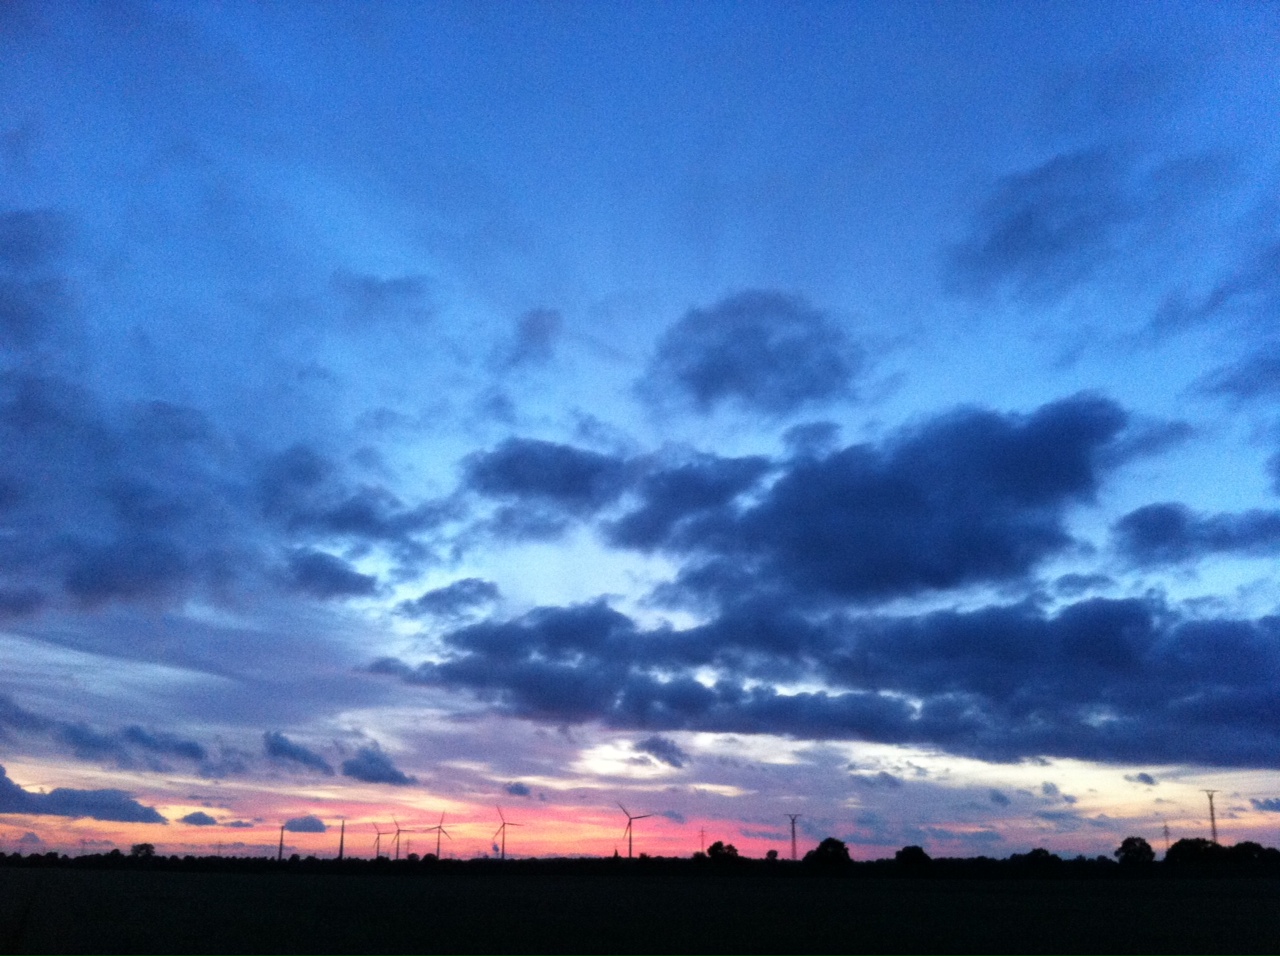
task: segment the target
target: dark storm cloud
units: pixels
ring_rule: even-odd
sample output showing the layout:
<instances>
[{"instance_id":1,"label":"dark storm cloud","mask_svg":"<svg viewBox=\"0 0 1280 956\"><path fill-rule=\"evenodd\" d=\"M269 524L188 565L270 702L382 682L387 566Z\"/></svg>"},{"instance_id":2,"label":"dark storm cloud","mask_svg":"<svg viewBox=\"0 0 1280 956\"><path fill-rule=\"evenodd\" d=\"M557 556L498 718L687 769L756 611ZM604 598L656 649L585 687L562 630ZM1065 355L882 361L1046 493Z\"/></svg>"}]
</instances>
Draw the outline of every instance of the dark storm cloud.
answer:
<instances>
[{"instance_id":1,"label":"dark storm cloud","mask_svg":"<svg viewBox=\"0 0 1280 956\"><path fill-rule=\"evenodd\" d=\"M863 353L825 313L810 306L801 298L776 292L753 290L735 294L706 309L692 309L662 335L640 386L641 392L659 405L672 396L705 414L724 404L772 415L787 415L813 403L827 402L852 396L853 384L864 363Z\"/></svg>"},{"instance_id":2,"label":"dark storm cloud","mask_svg":"<svg viewBox=\"0 0 1280 956\"><path fill-rule=\"evenodd\" d=\"M392 762L378 747L372 746L358 749L355 756L343 762L341 766L342 774L357 780L368 783L383 783L402 786L415 783L416 779L403 773Z\"/></svg>"},{"instance_id":3,"label":"dark storm cloud","mask_svg":"<svg viewBox=\"0 0 1280 956\"><path fill-rule=\"evenodd\" d=\"M850 739L925 745L986 760L1007 761L1048 755L1122 763L1202 762L1209 765L1276 767L1280 742L1280 618L1197 620L1155 600L1094 598L1069 605L1050 615L1031 603L898 617L834 615L810 622L791 614L792 625L809 631L788 640L774 633L764 639L728 626L642 631L629 619L599 602L567 608L542 608L511 621L475 624L444 636L445 659L418 666L385 659L373 669L415 683L469 691L508 715L560 723L597 721L623 729L785 734L804 739ZM784 694L758 681L771 670L774 675L802 675L827 685L826 691ZM692 677L696 669L713 665L721 677L711 686Z\"/></svg>"},{"instance_id":4,"label":"dark storm cloud","mask_svg":"<svg viewBox=\"0 0 1280 956\"><path fill-rule=\"evenodd\" d=\"M288 562L288 580L293 589L321 599L371 596L378 591L377 577L358 573L348 562L328 553L311 550L299 550L290 555Z\"/></svg>"},{"instance_id":5,"label":"dark storm cloud","mask_svg":"<svg viewBox=\"0 0 1280 956\"><path fill-rule=\"evenodd\" d=\"M491 451L473 454L465 463L465 485L471 490L485 496L502 500L540 503L571 514L588 514L616 500L630 484L631 472L622 459L571 446L533 439L510 438Z\"/></svg>"},{"instance_id":6,"label":"dark storm cloud","mask_svg":"<svg viewBox=\"0 0 1280 956\"><path fill-rule=\"evenodd\" d=\"M1127 421L1123 410L1106 399L1084 395L1048 404L1026 416L963 408L903 431L881 446L854 445L822 458L796 460L752 506L740 511L727 506L698 517L690 532L661 542L671 551L690 557L669 594L739 594L743 588L777 587L796 595L865 600L1023 577L1040 561L1072 543L1063 520L1070 505L1092 500L1103 471L1102 458Z\"/></svg>"},{"instance_id":7,"label":"dark storm cloud","mask_svg":"<svg viewBox=\"0 0 1280 956\"><path fill-rule=\"evenodd\" d=\"M323 757L307 748L288 739L283 733L270 731L263 734L264 753L273 760L291 762L327 775L333 775L333 769Z\"/></svg>"},{"instance_id":8,"label":"dark storm cloud","mask_svg":"<svg viewBox=\"0 0 1280 956\"><path fill-rule=\"evenodd\" d=\"M1270 556L1280 552L1280 511L1258 510L1236 513L1201 515L1181 504L1161 503L1142 507L1122 517L1112 529L1117 549L1130 560L1139 565L1152 565L1195 560L1211 554L1222 553L1256 556Z\"/></svg>"},{"instance_id":9,"label":"dark storm cloud","mask_svg":"<svg viewBox=\"0 0 1280 956\"><path fill-rule=\"evenodd\" d=\"M179 822L200 827L217 825L217 820L210 815L201 811L196 811L179 818Z\"/></svg>"},{"instance_id":10,"label":"dark storm cloud","mask_svg":"<svg viewBox=\"0 0 1280 956\"><path fill-rule=\"evenodd\" d=\"M647 754L676 769L681 769L690 759L689 754L684 751L671 739L657 735L653 735L633 743L633 749L639 752Z\"/></svg>"},{"instance_id":11,"label":"dark storm cloud","mask_svg":"<svg viewBox=\"0 0 1280 956\"><path fill-rule=\"evenodd\" d=\"M483 606L497 601L501 593L493 582L477 578L466 578L454 582L444 587L425 592L415 599L402 602L397 606L400 613L415 617L429 615L447 619L456 619Z\"/></svg>"},{"instance_id":12,"label":"dark storm cloud","mask_svg":"<svg viewBox=\"0 0 1280 956\"><path fill-rule=\"evenodd\" d=\"M326 833L327 828L323 821L313 815L308 815L302 817L292 818L286 821L282 828L287 832L304 833Z\"/></svg>"},{"instance_id":13,"label":"dark storm cloud","mask_svg":"<svg viewBox=\"0 0 1280 956\"><path fill-rule=\"evenodd\" d=\"M1059 292L1086 278L1114 254L1119 234L1137 214L1125 184L1125 170L1116 158L1099 150L1060 155L1029 171L1010 175L999 180L972 220L968 237L951 251L949 266L954 283L963 291L982 294L1004 291L1019 297L1037 298Z\"/></svg>"},{"instance_id":14,"label":"dark storm cloud","mask_svg":"<svg viewBox=\"0 0 1280 956\"><path fill-rule=\"evenodd\" d=\"M0 813L48 815L116 822L165 823L166 819L153 808L141 805L126 792L112 789L94 790L81 790L66 788L57 788L46 794L28 792L9 779L4 768L0 766Z\"/></svg>"}]
</instances>

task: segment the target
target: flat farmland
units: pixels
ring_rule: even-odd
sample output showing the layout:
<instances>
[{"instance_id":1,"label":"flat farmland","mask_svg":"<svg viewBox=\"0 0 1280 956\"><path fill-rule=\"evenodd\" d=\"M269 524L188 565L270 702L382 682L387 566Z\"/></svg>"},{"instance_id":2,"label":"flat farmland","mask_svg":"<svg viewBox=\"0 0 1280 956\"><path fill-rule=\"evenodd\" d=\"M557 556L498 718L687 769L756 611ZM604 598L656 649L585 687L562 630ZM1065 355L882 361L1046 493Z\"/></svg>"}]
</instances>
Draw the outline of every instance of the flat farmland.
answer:
<instances>
[{"instance_id":1,"label":"flat farmland","mask_svg":"<svg viewBox=\"0 0 1280 956\"><path fill-rule=\"evenodd\" d=\"M838 879L625 873L612 876L530 872L436 873L407 877L379 874L236 873L0 868L0 948L15 953L296 953L776 952L851 953L957 952L1280 953L1280 880L958 880Z\"/></svg>"}]
</instances>

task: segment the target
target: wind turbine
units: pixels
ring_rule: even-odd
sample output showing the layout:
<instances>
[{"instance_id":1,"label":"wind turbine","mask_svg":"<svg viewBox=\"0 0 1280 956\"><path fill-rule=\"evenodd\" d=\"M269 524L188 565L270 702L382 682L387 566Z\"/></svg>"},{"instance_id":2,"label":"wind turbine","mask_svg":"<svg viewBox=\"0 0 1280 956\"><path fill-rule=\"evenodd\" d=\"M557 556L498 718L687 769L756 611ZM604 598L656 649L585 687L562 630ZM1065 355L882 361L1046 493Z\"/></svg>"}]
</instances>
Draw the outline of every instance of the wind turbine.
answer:
<instances>
[{"instance_id":1,"label":"wind turbine","mask_svg":"<svg viewBox=\"0 0 1280 956\"><path fill-rule=\"evenodd\" d=\"M399 861L400 843L400 836L403 831L397 820L393 816L393 823L395 827L394 834L395 856L395 860Z\"/></svg>"},{"instance_id":2,"label":"wind turbine","mask_svg":"<svg viewBox=\"0 0 1280 956\"><path fill-rule=\"evenodd\" d=\"M797 860L796 827L796 821L801 814L795 814L787 813L786 816L790 817L791 839L791 858L793 862Z\"/></svg>"},{"instance_id":3,"label":"wind turbine","mask_svg":"<svg viewBox=\"0 0 1280 956\"><path fill-rule=\"evenodd\" d=\"M452 839L443 824L445 813L442 812L439 824L426 830L425 832L435 831L437 833L436 858L438 861L441 857L441 835Z\"/></svg>"},{"instance_id":4,"label":"wind turbine","mask_svg":"<svg viewBox=\"0 0 1280 956\"><path fill-rule=\"evenodd\" d=\"M283 823L280 828L280 832L279 841L277 861L279 862L282 860L283 848L283 842L285 829L285 825Z\"/></svg>"},{"instance_id":5,"label":"wind turbine","mask_svg":"<svg viewBox=\"0 0 1280 956\"><path fill-rule=\"evenodd\" d=\"M496 839L501 835L501 842L500 859L505 860L505 831L508 826L521 826L522 824L507 822L499 805L497 808L502 824L495 833L493 838Z\"/></svg>"},{"instance_id":6,"label":"wind turbine","mask_svg":"<svg viewBox=\"0 0 1280 956\"><path fill-rule=\"evenodd\" d=\"M632 859L632 853L633 825L634 821L644 819L652 816L654 814L637 815L633 815L620 803L617 804L627 817L628 821L624 833L628 841L628 859Z\"/></svg>"},{"instance_id":7,"label":"wind turbine","mask_svg":"<svg viewBox=\"0 0 1280 956\"><path fill-rule=\"evenodd\" d=\"M375 822L373 825L377 835L375 839L375 860L381 858L381 838L383 833Z\"/></svg>"},{"instance_id":8,"label":"wind turbine","mask_svg":"<svg viewBox=\"0 0 1280 956\"><path fill-rule=\"evenodd\" d=\"M344 858L345 828L345 818L341 820L340 840L337 859L341 862Z\"/></svg>"}]
</instances>

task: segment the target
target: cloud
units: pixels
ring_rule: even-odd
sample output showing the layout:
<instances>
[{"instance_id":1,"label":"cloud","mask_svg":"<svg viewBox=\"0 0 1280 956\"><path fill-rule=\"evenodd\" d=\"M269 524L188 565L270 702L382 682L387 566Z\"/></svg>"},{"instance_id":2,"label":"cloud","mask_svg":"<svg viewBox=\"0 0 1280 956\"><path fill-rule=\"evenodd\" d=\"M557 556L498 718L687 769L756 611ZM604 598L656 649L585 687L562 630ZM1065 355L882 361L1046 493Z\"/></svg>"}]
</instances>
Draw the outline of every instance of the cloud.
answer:
<instances>
[{"instance_id":1,"label":"cloud","mask_svg":"<svg viewBox=\"0 0 1280 956\"><path fill-rule=\"evenodd\" d=\"M302 817L292 818L284 822L283 829L288 832L303 833L325 833L327 828L323 821L313 815L307 815Z\"/></svg>"},{"instance_id":2,"label":"cloud","mask_svg":"<svg viewBox=\"0 0 1280 956\"><path fill-rule=\"evenodd\" d=\"M0 766L0 813L9 813L86 818L114 822L159 823L168 822L154 808L141 805L126 792L114 789L84 790L57 788L46 794L26 791L8 778L4 768Z\"/></svg>"},{"instance_id":3,"label":"cloud","mask_svg":"<svg viewBox=\"0 0 1280 956\"><path fill-rule=\"evenodd\" d=\"M640 502L623 516L605 526L606 537L612 545L647 551L659 548L692 547L709 533L713 524L722 518L738 497L752 489L772 467L765 457L724 458L702 453L681 462L667 463L645 475L633 490Z\"/></svg>"},{"instance_id":4,"label":"cloud","mask_svg":"<svg viewBox=\"0 0 1280 956\"><path fill-rule=\"evenodd\" d=\"M430 319L433 311L428 302L428 281L425 276L413 275L384 278L338 270L333 276L332 284L342 303L344 316L349 323L359 327L381 322L393 322L420 324Z\"/></svg>"},{"instance_id":5,"label":"cloud","mask_svg":"<svg viewBox=\"0 0 1280 956\"><path fill-rule=\"evenodd\" d=\"M508 784L503 788L505 792L511 795L521 797L531 797L531 789L526 785L519 782L513 782Z\"/></svg>"},{"instance_id":6,"label":"cloud","mask_svg":"<svg viewBox=\"0 0 1280 956\"><path fill-rule=\"evenodd\" d=\"M311 550L299 550L290 555L288 562L288 581L294 589L321 599L370 596L377 592L378 584L376 577L357 572L348 562L328 553Z\"/></svg>"},{"instance_id":7,"label":"cloud","mask_svg":"<svg viewBox=\"0 0 1280 956\"><path fill-rule=\"evenodd\" d=\"M1243 402L1271 398L1280 393L1280 344L1269 343L1236 362L1217 369L1207 374L1197 381L1195 389L1204 394L1228 398Z\"/></svg>"},{"instance_id":8,"label":"cloud","mask_svg":"<svg viewBox=\"0 0 1280 956\"><path fill-rule=\"evenodd\" d=\"M69 233L68 222L52 209L22 209L0 213L0 351L27 352L48 344L49 339L65 324L65 317L72 307L72 298L66 280L59 270Z\"/></svg>"},{"instance_id":9,"label":"cloud","mask_svg":"<svg viewBox=\"0 0 1280 956\"><path fill-rule=\"evenodd\" d=\"M263 735L264 749L267 756L274 760L292 762L327 775L333 775L333 768L323 757L307 748L290 740L280 732L268 731Z\"/></svg>"},{"instance_id":10,"label":"cloud","mask_svg":"<svg viewBox=\"0 0 1280 956\"><path fill-rule=\"evenodd\" d=\"M1045 405L1029 415L1005 415L977 409L960 409L902 431L881 446L853 445L824 457L795 461L752 506L741 509L728 505L696 516L667 537L661 545L670 552L691 557L670 593L728 595L774 588L797 597L873 600L988 581L1013 580L1027 575L1036 564L1072 544L1063 519L1069 506L1092 499L1104 470L1100 458L1125 425L1126 416L1116 404L1097 396L1082 395Z\"/></svg>"},{"instance_id":11,"label":"cloud","mask_svg":"<svg viewBox=\"0 0 1280 956\"><path fill-rule=\"evenodd\" d=\"M521 366L546 364L554 357L555 345L563 326L563 319L559 311L550 309L533 309L523 314L517 322L514 339L508 353L501 364L508 369Z\"/></svg>"},{"instance_id":12,"label":"cloud","mask_svg":"<svg viewBox=\"0 0 1280 956\"><path fill-rule=\"evenodd\" d=\"M482 606L497 601L500 596L499 588L495 583L478 578L464 578L443 587L427 591L415 599L402 602L397 607L401 613L414 617L429 615L446 619L457 619Z\"/></svg>"},{"instance_id":13,"label":"cloud","mask_svg":"<svg viewBox=\"0 0 1280 956\"><path fill-rule=\"evenodd\" d=\"M692 309L663 334L639 387L643 395L660 404L673 397L705 415L723 404L771 415L788 415L806 406L853 396L853 383L864 365L864 354L826 314L809 306L803 299L777 292L752 290L735 294L706 309Z\"/></svg>"},{"instance_id":14,"label":"cloud","mask_svg":"<svg viewBox=\"0 0 1280 956\"><path fill-rule=\"evenodd\" d=\"M342 774L357 780L368 783L383 783L402 786L416 783L416 778L408 776L395 767L390 759L375 746L358 749L355 756L343 762L341 766Z\"/></svg>"},{"instance_id":15,"label":"cloud","mask_svg":"<svg viewBox=\"0 0 1280 956\"><path fill-rule=\"evenodd\" d=\"M673 768L680 769L692 758L671 739L657 735L653 735L631 744L634 750L651 756Z\"/></svg>"},{"instance_id":16,"label":"cloud","mask_svg":"<svg viewBox=\"0 0 1280 956\"><path fill-rule=\"evenodd\" d=\"M170 734L149 732L137 726L129 726L122 733L123 739L129 743L151 752L163 755L180 757L194 761L205 761L208 755L205 748L197 742L180 738Z\"/></svg>"},{"instance_id":17,"label":"cloud","mask_svg":"<svg viewBox=\"0 0 1280 956\"><path fill-rule=\"evenodd\" d=\"M1054 756L1117 763L1201 763L1212 766L1275 767L1280 747L1280 618L1207 619L1156 599L1088 598L1049 612L1032 602L906 615L836 612L813 618L774 608L772 619L727 617L682 630L661 626L648 631L602 602L559 608L540 608L512 620L481 622L444 634L440 657L415 666L388 658L373 668L415 684L468 691L500 714L558 723L596 722L622 729L782 734L802 739L846 739L928 746L985 760L1004 761ZM817 683L823 690L783 694L774 681ZM694 676L708 667L720 675L711 686ZM1046 798L1073 799L1044 789Z\"/></svg>"},{"instance_id":18,"label":"cloud","mask_svg":"<svg viewBox=\"0 0 1280 956\"><path fill-rule=\"evenodd\" d=\"M493 450L474 454L465 462L465 484L470 490L487 497L510 501L542 503L569 514L586 515L617 499L630 483L630 474L625 462L618 458L571 446L533 439L510 438Z\"/></svg>"},{"instance_id":19,"label":"cloud","mask_svg":"<svg viewBox=\"0 0 1280 956\"><path fill-rule=\"evenodd\" d=\"M1000 790L994 788L989 791L988 796L991 803L997 806L1004 807L1009 806L1011 802L1010 798Z\"/></svg>"},{"instance_id":20,"label":"cloud","mask_svg":"<svg viewBox=\"0 0 1280 956\"><path fill-rule=\"evenodd\" d=\"M1280 241L1273 234L1256 238L1248 250L1227 266L1207 293L1200 297L1170 296L1151 323L1157 333L1180 327L1204 323L1213 323L1236 327L1252 338L1274 335L1280 322ZM1252 359L1245 359L1241 364L1212 373L1201 382L1212 391L1244 399L1258 397L1273 388L1268 378L1273 369L1275 346L1269 343Z\"/></svg>"},{"instance_id":21,"label":"cloud","mask_svg":"<svg viewBox=\"0 0 1280 956\"><path fill-rule=\"evenodd\" d=\"M252 828L254 825L251 821L235 820L222 825L227 828Z\"/></svg>"},{"instance_id":22,"label":"cloud","mask_svg":"<svg viewBox=\"0 0 1280 956\"><path fill-rule=\"evenodd\" d=\"M1274 798L1256 799L1250 801L1254 809L1259 811L1280 813L1280 798Z\"/></svg>"},{"instance_id":23,"label":"cloud","mask_svg":"<svg viewBox=\"0 0 1280 956\"><path fill-rule=\"evenodd\" d=\"M682 825L687 822L686 817L682 814L676 811L670 810L657 812L657 816L663 817L676 823Z\"/></svg>"},{"instance_id":24,"label":"cloud","mask_svg":"<svg viewBox=\"0 0 1280 956\"><path fill-rule=\"evenodd\" d=\"M869 789L899 789L904 785L901 778L886 771L880 771L874 774L850 774L850 781L858 786Z\"/></svg>"},{"instance_id":25,"label":"cloud","mask_svg":"<svg viewBox=\"0 0 1280 956\"><path fill-rule=\"evenodd\" d=\"M1090 277L1117 253L1125 231L1139 214L1123 164L1105 151L1092 150L1060 155L1031 170L1006 176L997 182L974 216L966 238L951 249L948 263L949 277L958 290L979 295L1004 292L1018 298L1037 299L1057 294Z\"/></svg>"},{"instance_id":26,"label":"cloud","mask_svg":"<svg viewBox=\"0 0 1280 956\"><path fill-rule=\"evenodd\" d=\"M201 811L195 811L180 818L179 822L195 826L213 826L217 825L217 820L210 815Z\"/></svg>"},{"instance_id":27,"label":"cloud","mask_svg":"<svg viewBox=\"0 0 1280 956\"><path fill-rule=\"evenodd\" d=\"M1236 514L1200 515L1180 503L1159 503L1138 508L1119 519L1111 530L1117 550L1137 565L1154 565L1189 561L1220 552L1254 556L1273 556L1280 551L1280 511L1253 510Z\"/></svg>"},{"instance_id":28,"label":"cloud","mask_svg":"<svg viewBox=\"0 0 1280 956\"><path fill-rule=\"evenodd\" d=\"M15 731L23 734L44 736L69 749L78 759L94 761L111 761L122 767L134 767L140 763L155 769L168 769L157 757L174 757L201 763L203 773L210 769L207 749L197 742L164 732L148 731L135 724L115 733L96 730L82 723L47 718L17 706L10 698L0 696L0 740L7 736L6 731Z\"/></svg>"},{"instance_id":29,"label":"cloud","mask_svg":"<svg viewBox=\"0 0 1280 956\"><path fill-rule=\"evenodd\" d=\"M1141 772L1131 775L1125 775L1124 779L1130 782L1141 784L1147 786L1153 786L1157 785L1156 779L1146 772Z\"/></svg>"}]
</instances>

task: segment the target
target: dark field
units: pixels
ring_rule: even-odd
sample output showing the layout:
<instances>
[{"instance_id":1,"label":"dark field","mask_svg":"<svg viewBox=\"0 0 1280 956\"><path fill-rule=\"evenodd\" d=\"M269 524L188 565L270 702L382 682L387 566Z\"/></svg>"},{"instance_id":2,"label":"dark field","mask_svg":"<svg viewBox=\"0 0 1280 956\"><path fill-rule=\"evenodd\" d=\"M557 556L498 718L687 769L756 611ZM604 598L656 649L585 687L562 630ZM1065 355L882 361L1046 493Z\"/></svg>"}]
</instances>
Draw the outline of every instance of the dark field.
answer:
<instances>
[{"instance_id":1,"label":"dark field","mask_svg":"<svg viewBox=\"0 0 1280 956\"><path fill-rule=\"evenodd\" d=\"M392 875L260 874L0 868L0 950L19 953L300 952L328 953L541 952L957 952L1280 953L1280 880L1015 881L776 878L749 876L620 874L613 876L529 873L437 874L407 879Z\"/></svg>"}]
</instances>

